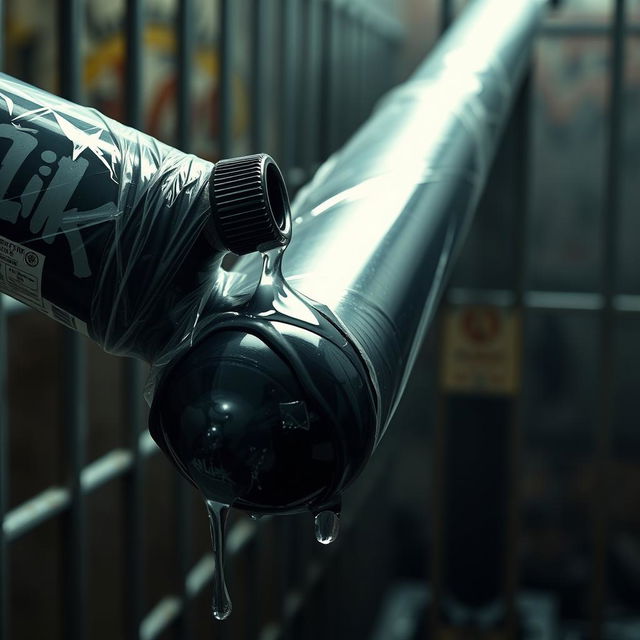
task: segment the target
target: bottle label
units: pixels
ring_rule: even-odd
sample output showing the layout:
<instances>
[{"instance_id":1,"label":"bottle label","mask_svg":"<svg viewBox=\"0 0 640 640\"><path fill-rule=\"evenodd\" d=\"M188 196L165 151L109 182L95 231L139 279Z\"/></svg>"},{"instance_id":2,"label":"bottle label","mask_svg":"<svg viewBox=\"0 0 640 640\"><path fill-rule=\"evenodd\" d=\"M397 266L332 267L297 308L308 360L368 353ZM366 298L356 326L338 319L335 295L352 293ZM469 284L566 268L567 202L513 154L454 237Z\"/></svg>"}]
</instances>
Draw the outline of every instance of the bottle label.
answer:
<instances>
[{"instance_id":1,"label":"bottle label","mask_svg":"<svg viewBox=\"0 0 640 640\"><path fill-rule=\"evenodd\" d=\"M41 291L43 273L46 256L30 248L0 235L0 291L41 312L70 328L88 335L88 329L86 323L44 298Z\"/></svg>"}]
</instances>

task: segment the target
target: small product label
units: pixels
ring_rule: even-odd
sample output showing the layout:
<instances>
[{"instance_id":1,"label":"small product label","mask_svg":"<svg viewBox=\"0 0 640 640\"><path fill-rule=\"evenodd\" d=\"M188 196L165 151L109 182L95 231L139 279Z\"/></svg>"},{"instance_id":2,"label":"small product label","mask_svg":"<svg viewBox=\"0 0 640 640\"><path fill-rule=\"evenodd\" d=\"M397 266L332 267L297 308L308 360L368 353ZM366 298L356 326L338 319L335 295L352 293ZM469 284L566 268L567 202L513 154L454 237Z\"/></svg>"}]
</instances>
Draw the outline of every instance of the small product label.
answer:
<instances>
[{"instance_id":1,"label":"small product label","mask_svg":"<svg viewBox=\"0 0 640 640\"><path fill-rule=\"evenodd\" d=\"M442 385L445 391L457 393L511 395L518 393L520 381L520 326L518 312L512 309L489 306L472 306L450 308L445 310L441 375Z\"/></svg>"},{"instance_id":2,"label":"small product label","mask_svg":"<svg viewBox=\"0 0 640 640\"><path fill-rule=\"evenodd\" d=\"M88 336L88 331L86 323L42 297L41 289L43 272L46 256L32 249L0 235L0 291L45 314L68 327Z\"/></svg>"}]
</instances>

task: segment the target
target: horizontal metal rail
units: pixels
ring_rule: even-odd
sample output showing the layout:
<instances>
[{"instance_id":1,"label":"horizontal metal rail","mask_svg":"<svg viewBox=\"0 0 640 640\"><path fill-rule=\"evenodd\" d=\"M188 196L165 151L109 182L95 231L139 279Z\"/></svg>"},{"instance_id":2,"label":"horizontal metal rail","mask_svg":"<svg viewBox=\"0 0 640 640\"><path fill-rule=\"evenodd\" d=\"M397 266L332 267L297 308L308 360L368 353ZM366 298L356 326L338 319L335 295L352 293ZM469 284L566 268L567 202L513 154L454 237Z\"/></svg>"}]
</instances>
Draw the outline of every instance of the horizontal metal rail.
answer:
<instances>
[{"instance_id":1,"label":"horizontal metal rail","mask_svg":"<svg viewBox=\"0 0 640 640\"><path fill-rule=\"evenodd\" d=\"M542 36L553 37L576 37L580 38L601 37L605 38L610 36L611 29L609 25L604 23L588 23L590 22L578 23L548 22L543 25L540 33ZM624 31L624 35L635 37L640 36L640 24L631 22L626 25Z\"/></svg>"},{"instance_id":2,"label":"horizontal metal rail","mask_svg":"<svg viewBox=\"0 0 640 640\"><path fill-rule=\"evenodd\" d=\"M51 486L7 513L3 520L3 528L5 539L9 541L13 541L68 509L71 503L71 493L68 487L61 486ZM80 485L83 494L89 494L107 483L125 475L132 468L133 453L126 449L115 449L86 466L82 471L80 477ZM139 449L142 456L149 457L160 451L147 431L146 431L140 438Z\"/></svg>"},{"instance_id":3,"label":"horizontal metal rail","mask_svg":"<svg viewBox=\"0 0 640 640\"><path fill-rule=\"evenodd\" d=\"M571 313L580 312L600 312L604 307L604 298L601 293L589 292L548 291L531 289L525 291L523 295L523 307L528 310L536 311L565 312ZM499 306L512 306L516 300L516 295L512 290L504 289L470 289L459 287L452 287L447 294L447 300L452 304L483 304ZM612 297L612 305L614 313L621 315L636 314L640 312L640 295L628 294L617 294Z\"/></svg>"}]
</instances>

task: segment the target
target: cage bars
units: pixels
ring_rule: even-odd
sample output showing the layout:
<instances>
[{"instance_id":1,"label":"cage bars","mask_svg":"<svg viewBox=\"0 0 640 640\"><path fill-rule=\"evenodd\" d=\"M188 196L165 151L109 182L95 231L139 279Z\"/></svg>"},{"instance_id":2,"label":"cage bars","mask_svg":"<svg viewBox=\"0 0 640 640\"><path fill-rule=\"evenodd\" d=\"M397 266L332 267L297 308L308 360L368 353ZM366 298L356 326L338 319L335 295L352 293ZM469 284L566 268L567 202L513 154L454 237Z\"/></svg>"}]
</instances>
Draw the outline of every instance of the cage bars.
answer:
<instances>
[{"instance_id":1,"label":"cage bars","mask_svg":"<svg viewBox=\"0 0 640 640\"><path fill-rule=\"evenodd\" d=\"M605 163L606 181L601 234L602 270L601 276L602 306L600 315L599 348L599 413L595 436L596 450L596 471L593 573L591 583L591 637L595 639L602 637L606 592L609 515L609 502L612 488L610 484L611 443L614 418L615 365L614 358L614 335L615 325L614 308L616 239L620 207L621 177L621 155L623 128L624 55L625 51L625 0L615 0L615 12L610 35L611 48L608 135Z\"/></svg>"},{"instance_id":2,"label":"cage bars","mask_svg":"<svg viewBox=\"0 0 640 640\"><path fill-rule=\"evenodd\" d=\"M64 575L63 596L65 638L72 640L85 640L87 632L87 574L86 507L81 482L81 475L85 460L88 404L87 391L87 365L85 345L81 336L67 329L63 329L63 410L65 465L65 474L69 492L69 506L64 515L63 552ZM58 76L60 95L72 101L81 102L81 67L80 46L82 35L82 6L79 0L58 0Z\"/></svg>"}]
</instances>

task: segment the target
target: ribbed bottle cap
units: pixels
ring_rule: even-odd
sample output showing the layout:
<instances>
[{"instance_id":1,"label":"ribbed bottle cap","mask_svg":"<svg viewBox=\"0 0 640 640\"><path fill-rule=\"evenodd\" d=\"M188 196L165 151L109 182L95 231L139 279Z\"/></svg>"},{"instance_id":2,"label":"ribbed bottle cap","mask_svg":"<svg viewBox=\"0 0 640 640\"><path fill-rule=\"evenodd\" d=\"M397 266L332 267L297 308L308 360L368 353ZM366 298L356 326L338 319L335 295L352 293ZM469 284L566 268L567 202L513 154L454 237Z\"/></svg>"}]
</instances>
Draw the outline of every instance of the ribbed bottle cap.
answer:
<instances>
[{"instance_id":1,"label":"ribbed bottle cap","mask_svg":"<svg viewBox=\"0 0 640 640\"><path fill-rule=\"evenodd\" d=\"M226 248L236 254L241 255L257 251L263 251L288 244L291 234L290 206L285 184L281 172L272 158L266 154L256 154L237 158L221 160L215 165L210 182L210 195L213 221L221 242Z\"/></svg>"}]
</instances>

